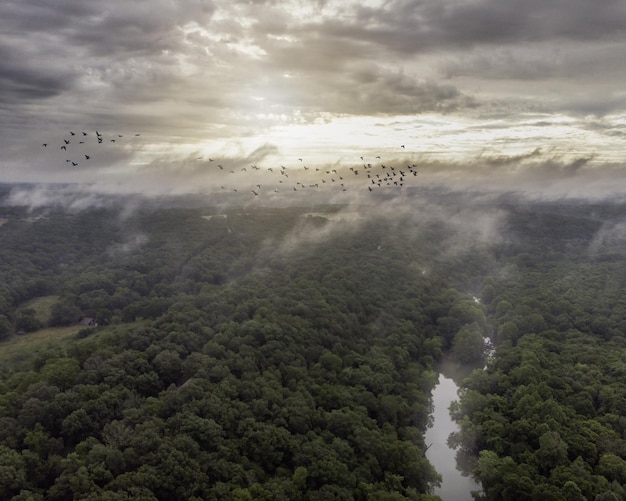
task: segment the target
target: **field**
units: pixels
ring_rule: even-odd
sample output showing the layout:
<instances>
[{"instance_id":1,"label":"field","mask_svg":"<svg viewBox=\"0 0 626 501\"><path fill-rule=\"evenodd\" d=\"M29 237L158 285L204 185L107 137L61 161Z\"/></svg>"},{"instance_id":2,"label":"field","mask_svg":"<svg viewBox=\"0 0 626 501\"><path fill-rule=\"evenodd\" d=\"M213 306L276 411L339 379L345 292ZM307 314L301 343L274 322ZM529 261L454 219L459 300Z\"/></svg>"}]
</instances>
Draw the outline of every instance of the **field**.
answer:
<instances>
[{"instance_id":1,"label":"field","mask_svg":"<svg viewBox=\"0 0 626 501\"><path fill-rule=\"evenodd\" d=\"M48 296L44 296L32 299L22 304L20 309L31 309L35 310L36 317L42 324L46 325L50 316L51 309L55 302L58 300L59 296L55 295L50 295Z\"/></svg>"},{"instance_id":2,"label":"field","mask_svg":"<svg viewBox=\"0 0 626 501\"><path fill-rule=\"evenodd\" d=\"M17 336L13 336L6 340L0 342L0 367L8 367L17 368L32 360L38 353L58 344L59 341L75 335L84 327L77 325L66 327L53 327L41 329L35 332Z\"/></svg>"}]
</instances>

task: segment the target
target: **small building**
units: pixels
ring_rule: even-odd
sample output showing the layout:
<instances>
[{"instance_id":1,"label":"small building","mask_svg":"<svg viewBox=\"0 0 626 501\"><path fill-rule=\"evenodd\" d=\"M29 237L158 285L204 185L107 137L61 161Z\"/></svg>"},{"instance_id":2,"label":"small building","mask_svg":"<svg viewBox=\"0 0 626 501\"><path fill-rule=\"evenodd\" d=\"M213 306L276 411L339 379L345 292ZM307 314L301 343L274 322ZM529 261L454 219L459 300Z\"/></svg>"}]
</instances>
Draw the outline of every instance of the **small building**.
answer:
<instances>
[{"instance_id":1,"label":"small building","mask_svg":"<svg viewBox=\"0 0 626 501\"><path fill-rule=\"evenodd\" d=\"M94 319L90 317L83 317L78 321L79 325L86 326L96 326L96 324L95 319Z\"/></svg>"}]
</instances>

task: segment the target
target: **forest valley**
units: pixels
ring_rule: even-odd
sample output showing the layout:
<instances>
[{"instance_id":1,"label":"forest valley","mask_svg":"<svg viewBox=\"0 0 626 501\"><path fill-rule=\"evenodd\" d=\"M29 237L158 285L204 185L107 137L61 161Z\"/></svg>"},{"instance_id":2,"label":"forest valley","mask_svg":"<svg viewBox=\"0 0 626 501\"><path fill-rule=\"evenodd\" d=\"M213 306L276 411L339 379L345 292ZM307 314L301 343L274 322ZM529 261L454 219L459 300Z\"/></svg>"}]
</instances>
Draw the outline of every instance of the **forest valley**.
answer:
<instances>
[{"instance_id":1,"label":"forest valley","mask_svg":"<svg viewBox=\"0 0 626 501\"><path fill-rule=\"evenodd\" d=\"M626 500L626 205L616 203L531 202L514 198L474 198L459 194L417 192L409 197L371 200L370 205L278 207L213 205L209 196L202 203L112 200L89 207L0 205L0 498L18 500L393 500L434 501L433 489L441 479L427 459L424 437L431 410L430 393L437 380L437 365L444 354L480 367L467 378L451 411L461 428L450 439L461 456L472 459L473 474L484 487L477 500ZM495 344L495 357L483 361L486 336Z\"/></svg>"}]
</instances>

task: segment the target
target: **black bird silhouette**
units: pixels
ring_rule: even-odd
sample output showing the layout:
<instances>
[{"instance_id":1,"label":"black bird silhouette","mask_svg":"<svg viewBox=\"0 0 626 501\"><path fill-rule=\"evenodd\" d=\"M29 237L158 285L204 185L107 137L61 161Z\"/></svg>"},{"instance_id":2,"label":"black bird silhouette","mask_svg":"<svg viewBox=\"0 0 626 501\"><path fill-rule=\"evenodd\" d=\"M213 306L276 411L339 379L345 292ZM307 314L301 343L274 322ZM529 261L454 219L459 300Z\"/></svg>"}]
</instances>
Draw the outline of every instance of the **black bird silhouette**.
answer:
<instances>
[{"instance_id":1,"label":"black bird silhouette","mask_svg":"<svg viewBox=\"0 0 626 501\"><path fill-rule=\"evenodd\" d=\"M72 131L70 131L70 134L73 136L76 134Z\"/></svg>"},{"instance_id":2,"label":"black bird silhouette","mask_svg":"<svg viewBox=\"0 0 626 501\"><path fill-rule=\"evenodd\" d=\"M66 146L65 145L60 147L62 148L60 149L67 150Z\"/></svg>"},{"instance_id":3,"label":"black bird silhouette","mask_svg":"<svg viewBox=\"0 0 626 501\"><path fill-rule=\"evenodd\" d=\"M43 143L42 145L43 147L47 147L47 143Z\"/></svg>"},{"instance_id":4,"label":"black bird silhouette","mask_svg":"<svg viewBox=\"0 0 626 501\"><path fill-rule=\"evenodd\" d=\"M85 159L90 159L90 156L89 155L85 155Z\"/></svg>"},{"instance_id":5,"label":"black bird silhouette","mask_svg":"<svg viewBox=\"0 0 626 501\"><path fill-rule=\"evenodd\" d=\"M73 161L71 162L73 166L77 166L78 164L75 162Z\"/></svg>"},{"instance_id":6,"label":"black bird silhouette","mask_svg":"<svg viewBox=\"0 0 626 501\"><path fill-rule=\"evenodd\" d=\"M64 139L64 141L66 145L70 143L70 140Z\"/></svg>"},{"instance_id":7,"label":"black bird silhouette","mask_svg":"<svg viewBox=\"0 0 626 501\"><path fill-rule=\"evenodd\" d=\"M82 131L81 132L83 136L87 136L88 134L86 132Z\"/></svg>"}]
</instances>

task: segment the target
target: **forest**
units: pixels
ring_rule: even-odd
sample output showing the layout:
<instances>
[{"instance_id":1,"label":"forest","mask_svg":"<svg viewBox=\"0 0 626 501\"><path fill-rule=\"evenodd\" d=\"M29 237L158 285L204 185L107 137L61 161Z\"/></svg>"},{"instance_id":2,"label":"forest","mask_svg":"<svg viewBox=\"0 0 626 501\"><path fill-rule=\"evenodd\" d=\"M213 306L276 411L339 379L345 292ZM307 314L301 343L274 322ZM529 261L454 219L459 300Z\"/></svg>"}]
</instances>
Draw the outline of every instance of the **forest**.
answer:
<instances>
[{"instance_id":1,"label":"forest","mask_svg":"<svg viewBox=\"0 0 626 501\"><path fill-rule=\"evenodd\" d=\"M426 458L425 434L431 410L430 393L437 380L437 364L446 353L462 363L483 364L485 337L493 342L496 354L464 381L460 397L450 410L461 427L449 440L473 465L473 474L484 487L476 499L626 500L626 315L625 206L618 203L534 203L513 199L471 199L462 195L423 192L404 198L380 198L367 205L263 206L212 204L212 200L132 201L117 198L83 207L0 205L0 498L19 500L401 500L434 501L440 477Z\"/></svg>"}]
</instances>

